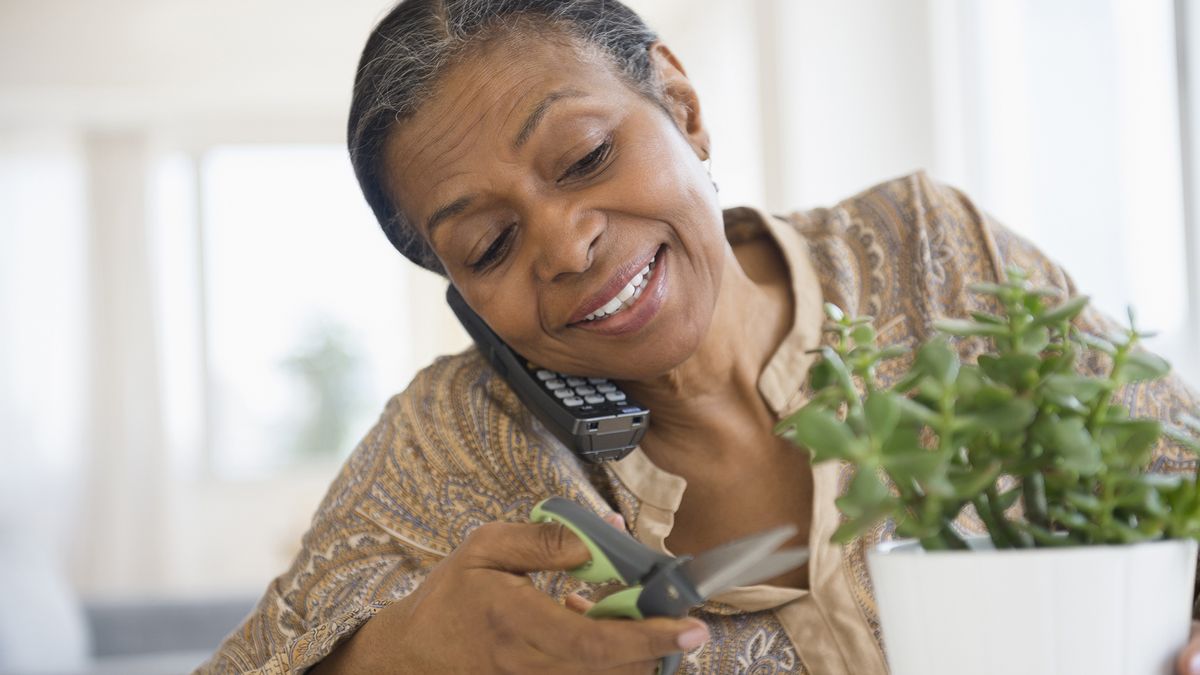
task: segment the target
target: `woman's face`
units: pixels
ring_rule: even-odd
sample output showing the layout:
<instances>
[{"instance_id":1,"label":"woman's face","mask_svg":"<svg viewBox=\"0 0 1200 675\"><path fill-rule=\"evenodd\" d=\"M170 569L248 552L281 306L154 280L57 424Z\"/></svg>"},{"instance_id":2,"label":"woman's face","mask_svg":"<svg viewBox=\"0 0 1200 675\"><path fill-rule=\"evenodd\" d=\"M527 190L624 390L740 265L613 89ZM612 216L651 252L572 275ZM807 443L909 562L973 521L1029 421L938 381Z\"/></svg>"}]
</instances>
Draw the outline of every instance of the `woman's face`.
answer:
<instances>
[{"instance_id":1,"label":"woman's face","mask_svg":"<svg viewBox=\"0 0 1200 675\"><path fill-rule=\"evenodd\" d=\"M564 372L639 381L664 373L689 358L708 329L718 294L727 247L715 191L700 160L707 155L708 140L690 84L666 48L656 47L653 60L667 88L667 111L625 85L606 63L588 57L565 40L504 40L451 68L438 83L435 95L389 137L386 160L389 190L408 218L426 236L451 279L467 301L506 343L533 362Z\"/></svg>"}]
</instances>

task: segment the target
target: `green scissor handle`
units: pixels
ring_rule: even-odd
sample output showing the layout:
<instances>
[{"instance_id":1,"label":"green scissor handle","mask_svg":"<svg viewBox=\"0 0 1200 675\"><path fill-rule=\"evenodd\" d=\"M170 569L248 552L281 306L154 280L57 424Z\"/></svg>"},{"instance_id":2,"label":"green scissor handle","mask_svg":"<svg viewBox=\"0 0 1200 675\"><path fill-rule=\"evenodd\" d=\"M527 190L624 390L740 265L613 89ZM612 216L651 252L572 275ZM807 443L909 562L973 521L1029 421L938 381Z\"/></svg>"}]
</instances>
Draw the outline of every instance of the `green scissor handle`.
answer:
<instances>
[{"instance_id":1,"label":"green scissor handle","mask_svg":"<svg viewBox=\"0 0 1200 675\"><path fill-rule=\"evenodd\" d=\"M530 518L534 522L557 522L565 526L581 539L591 555L590 561L568 573L581 580L594 583L618 581L630 587L608 596L596 603L585 613L593 618L626 618L638 620L646 618L639 606L643 590L641 583L658 565L675 561L671 557L654 552L625 532L613 527L598 516L580 505L560 497L552 497L538 503L532 510ZM679 668L682 654L672 654L659 661L658 675L671 675Z\"/></svg>"},{"instance_id":2,"label":"green scissor handle","mask_svg":"<svg viewBox=\"0 0 1200 675\"><path fill-rule=\"evenodd\" d=\"M581 539L592 556L589 562L569 572L573 576L584 581L595 583L617 581L627 585L639 584L657 565L672 561L671 557L654 552L625 532L614 527L579 504L560 497L551 497L538 503L531 512L531 520L535 522L557 522L563 524Z\"/></svg>"}]
</instances>

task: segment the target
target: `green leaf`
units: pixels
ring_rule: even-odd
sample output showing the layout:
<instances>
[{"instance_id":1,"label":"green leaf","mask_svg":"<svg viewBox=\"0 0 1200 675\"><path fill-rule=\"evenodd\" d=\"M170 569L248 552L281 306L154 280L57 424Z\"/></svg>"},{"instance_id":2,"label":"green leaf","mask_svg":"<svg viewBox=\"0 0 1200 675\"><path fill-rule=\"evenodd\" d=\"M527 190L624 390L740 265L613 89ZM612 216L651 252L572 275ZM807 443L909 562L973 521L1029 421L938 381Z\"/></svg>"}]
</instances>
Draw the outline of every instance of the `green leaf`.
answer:
<instances>
[{"instance_id":1,"label":"green leaf","mask_svg":"<svg viewBox=\"0 0 1200 675\"><path fill-rule=\"evenodd\" d=\"M1159 421L1152 419L1113 420L1105 425L1102 432L1112 434L1122 455L1130 459L1133 466L1140 466L1150 460L1149 454L1162 434L1162 425Z\"/></svg>"},{"instance_id":2,"label":"green leaf","mask_svg":"<svg viewBox=\"0 0 1200 675\"><path fill-rule=\"evenodd\" d=\"M864 404L864 409L871 436L880 441L886 440L892 433L899 421L901 416L900 404L896 400L899 396L887 391L875 391L869 394Z\"/></svg>"},{"instance_id":3,"label":"green leaf","mask_svg":"<svg viewBox=\"0 0 1200 675\"><path fill-rule=\"evenodd\" d=\"M809 375L809 380L811 387L815 390L820 390L836 383L836 374L831 363L827 359L821 358L816 361L810 368Z\"/></svg>"},{"instance_id":4,"label":"green leaf","mask_svg":"<svg viewBox=\"0 0 1200 675\"><path fill-rule=\"evenodd\" d=\"M1002 297L1011 292L1010 288L1004 285L993 283L972 283L967 288L972 292L978 294L989 295L998 297Z\"/></svg>"},{"instance_id":5,"label":"green leaf","mask_svg":"<svg viewBox=\"0 0 1200 675\"><path fill-rule=\"evenodd\" d=\"M1006 337L1009 329L1005 326L989 323L956 319L935 320L933 327L944 334L959 336Z\"/></svg>"},{"instance_id":6,"label":"green leaf","mask_svg":"<svg viewBox=\"0 0 1200 675\"><path fill-rule=\"evenodd\" d=\"M869 324L862 324L855 327L851 333L851 336L857 345L874 345L876 337L876 333L873 327Z\"/></svg>"},{"instance_id":7,"label":"green leaf","mask_svg":"<svg viewBox=\"0 0 1200 675\"><path fill-rule=\"evenodd\" d=\"M942 340L932 340L919 349L916 360L920 368L942 385L948 385L956 379L960 363L957 354Z\"/></svg>"},{"instance_id":8,"label":"green leaf","mask_svg":"<svg viewBox=\"0 0 1200 675\"><path fill-rule=\"evenodd\" d=\"M857 440L849 428L832 413L809 405L802 408L789 418L794 428L793 441L811 450L815 461L819 462L834 459L857 460L860 454Z\"/></svg>"},{"instance_id":9,"label":"green leaf","mask_svg":"<svg viewBox=\"0 0 1200 675\"><path fill-rule=\"evenodd\" d=\"M998 403L988 409L972 413L970 417L974 422L999 433L1012 433L1023 430L1032 423L1037 413L1037 408L1029 399L1019 398L1015 398Z\"/></svg>"},{"instance_id":10,"label":"green leaf","mask_svg":"<svg viewBox=\"0 0 1200 675\"><path fill-rule=\"evenodd\" d=\"M1103 468L1099 446L1094 441L1084 427L1084 420L1080 418L1071 418L1063 419L1053 416L1039 418L1034 427L1034 435L1050 455L1055 458L1060 467L1077 472L1083 475L1093 475Z\"/></svg>"},{"instance_id":11,"label":"green leaf","mask_svg":"<svg viewBox=\"0 0 1200 675\"><path fill-rule=\"evenodd\" d=\"M1041 386L1044 392L1064 396L1070 396L1085 401L1093 401L1097 396L1109 393L1110 384L1105 380L1080 375L1052 374L1044 379Z\"/></svg>"},{"instance_id":12,"label":"green leaf","mask_svg":"<svg viewBox=\"0 0 1200 675\"><path fill-rule=\"evenodd\" d=\"M1116 347L1109 341L1100 337L1081 332L1075 335L1076 340L1093 350L1099 351L1110 356L1116 355Z\"/></svg>"},{"instance_id":13,"label":"green leaf","mask_svg":"<svg viewBox=\"0 0 1200 675\"><path fill-rule=\"evenodd\" d=\"M982 323L1001 325L1005 325L1006 321L1001 317L989 313L976 311L969 314L976 321Z\"/></svg>"},{"instance_id":14,"label":"green leaf","mask_svg":"<svg viewBox=\"0 0 1200 675\"><path fill-rule=\"evenodd\" d=\"M1038 375L1038 367L1041 362L1037 355L1024 353L1005 353L999 356L989 355L980 355L977 361L979 367L989 378L1017 390L1023 390L1037 381Z\"/></svg>"},{"instance_id":15,"label":"green leaf","mask_svg":"<svg viewBox=\"0 0 1200 675\"><path fill-rule=\"evenodd\" d=\"M901 429L893 434L883 452L882 464L889 476L899 485L910 487L914 482L923 485L939 472L942 462L941 453L920 446L920 442L915 431L908 429Z\"/></svg>"},{"instance_id":16,"label":"green leaf","mask_svg":"<svg viewBox=\"0 0 1200 675\"><path fill-rule=\"evenodd\" d=\"M880 504L859 516L851 518L840 525L831 537L832 541L844 545L877 525L892 514L894 507L890 504Z\"/></svg>"},{"instance_id":17,"label":"green leaf","mask_svg":"<svg viewBox=\"0 0 1200 675\"><path fill-rule=\"evenodd\" d=\"M890 497L888 490L879 480L875 472L869 468L859 466L844 496L837 498L835 502L841 512L852 518L858 517L864 514L869 513L871 509Z\"/></svg>"},{"instance_id":18,"label":"green leaf","mask_svg":"<svg viewBox=\"0 0 1200 675\"><path fill-rule=\"evenodd\" d=\"M1171 370L1167 361L1149 352L1140 351L1129 354L1119 375L1119 382L1127 383L1161 378Z\"/></svg>"},{"instance_id":19,"label":"green leaf","mask_svg":"<svg viewBox=\"0 0 1200 675\"><path fill-rule=\"evenodd\" d=\"M1001 512L1008 510L1017 500L1021 494L1021 488L1017 486L999 494L993 502Z\"/></svg>"},{"instance_id":20,"label":"green leaf","mask_svg":"<svg viewBox=\"0 0 1200 675\"><path fill-rule=\"evenodd\" d=\"M1019 347L1024 350L1032 354L1037 354L1043 351L1049 345L1050 337L1049 330L1043 326L1032 328L1021 336Z\"/></svg>"},{"instance_id":21,"label":"green leaf","mask_svg":"<svg viewBox=\"0 0 1200 675\"><path fill-rule=\"evenodd\" d=\"M1089 296L1076 296L1068 300L1039 316L1035 318L1031 325L1036 326L1044 326L1072 320L1080 314L1086 307L1089 302Z\"/></svg>"},{"instance_id":22,"label":"green leaf","mask_svg":"<svg viewBox=\"0 0 1200 675\"><path fill-rule=\"evenodd\" d=\"M919 402L903 396L899 396L894 399L901 411L903 419L912 420L925 425L932 425L938 422L939 416L936 412Z\"/></svg>"},{"instance_id":23,"label":"green leaf","mask_svg":"<svg viewBox=\"0 0 1200 675\"><path fill-rule=\"evenodd\" d=\"M1103 507L1100 501L1096 496L1089 493L1083 493L1075 491L1065 493L1065 500L1073 507L1079 510L1092 515L1099 514Z\"/></svg>"},{"instance_id":24,"label":"green leaf","mask_svg":"<svg viewBox=\"0 0 1200 675\"><path fill-rule=\"evenodd\" d=\"M973 500L989 488L993 486L1000 473L1002 467L1000 461L994 461L988 465L969 472L951 475L949 479L954 488L954 496L959 499L966 500Z\"/></svg>"}]
</instances>

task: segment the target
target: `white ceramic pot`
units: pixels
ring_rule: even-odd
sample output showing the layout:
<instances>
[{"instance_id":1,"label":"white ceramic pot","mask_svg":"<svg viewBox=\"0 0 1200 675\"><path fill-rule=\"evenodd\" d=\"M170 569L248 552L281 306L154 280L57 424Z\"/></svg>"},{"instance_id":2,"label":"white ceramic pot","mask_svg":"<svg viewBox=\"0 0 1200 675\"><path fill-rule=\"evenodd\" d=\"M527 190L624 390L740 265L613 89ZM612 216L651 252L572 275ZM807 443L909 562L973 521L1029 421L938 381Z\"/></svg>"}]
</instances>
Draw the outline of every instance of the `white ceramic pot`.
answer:
<instances>
[{"instance_id":1,"label":"white ceramic pot","mask_svg":"<svg viewBox=\"0 0 1200 675\"><path fill-rule=\"evenodd\" d=\"M972 551L926 552L914 541L886 542L868 552L868 565L874 586L891 675L1173 675L1176 652L1188 642L1197 547L1194 540L1172 540L1126 546L1097 546L1024 550L994 550L986 536L969 539Z\"/></svg>"}]
</instances>

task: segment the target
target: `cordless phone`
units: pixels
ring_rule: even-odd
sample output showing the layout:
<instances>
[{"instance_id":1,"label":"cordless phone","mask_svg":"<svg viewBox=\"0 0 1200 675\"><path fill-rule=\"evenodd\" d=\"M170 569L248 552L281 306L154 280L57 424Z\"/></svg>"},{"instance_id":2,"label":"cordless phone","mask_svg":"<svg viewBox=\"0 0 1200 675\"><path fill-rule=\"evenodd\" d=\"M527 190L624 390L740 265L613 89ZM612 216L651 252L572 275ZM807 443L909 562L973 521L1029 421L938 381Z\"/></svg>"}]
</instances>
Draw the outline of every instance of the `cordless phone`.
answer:
<instances>
[{"instance_id":1,"label":"cordless phone","mask_svg":"<svg viewBox=\"0 0 1200 675\"><path fill-rule=\"evenodd\" d=\"M585 461L595 463L622 459L638 444L648 428L650 411L629 399L623 391L608 379L561 373L538 366L519 355L500 339L466 303L454 286L449 285L446 296L448 303L491 365L509 384L523 402L558 439Z\"/></svg>"}]
</instances>

